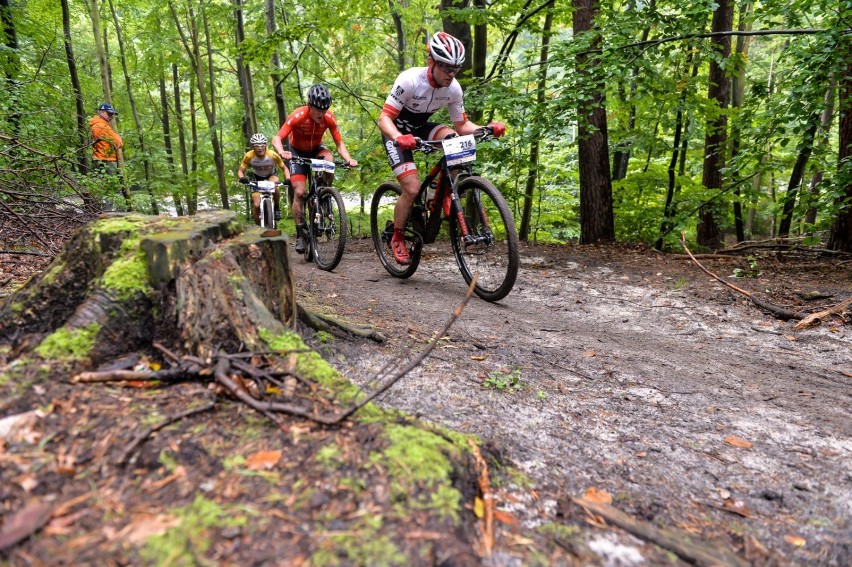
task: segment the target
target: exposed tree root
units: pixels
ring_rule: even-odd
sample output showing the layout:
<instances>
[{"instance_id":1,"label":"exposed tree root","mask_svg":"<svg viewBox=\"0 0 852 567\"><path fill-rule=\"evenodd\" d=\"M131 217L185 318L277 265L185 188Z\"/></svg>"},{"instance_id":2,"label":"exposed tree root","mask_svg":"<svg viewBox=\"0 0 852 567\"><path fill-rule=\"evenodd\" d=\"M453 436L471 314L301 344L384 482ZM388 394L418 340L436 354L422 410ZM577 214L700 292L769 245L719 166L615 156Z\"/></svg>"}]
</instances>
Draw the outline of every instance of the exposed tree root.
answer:
<instances>
[{"instance_id":1,"label":"exposed tree root","mask_svg":"<svg viewBox=\"0 0 852 567\"><path fill-rule=\"evenodd\" d=\"M310 420L323 425L337 425L383 393L420 364L435 348L439 339L444 336L461 314L473 294L476 278L474 278L463 300L455 309L445 324L421 353L401 368L402 358L394 359L383 367L371 380L385 380L377 389L346 409L329 413L318 412L315 408L324 401L317 397L314 383L280 364L280 353L245 352L233 354L218 351L205 360L191 355L179 356L161 344L154 342L154 347L164 355L171 367L159 370L128 370L124 369L83 372L71 377L71 383L91 383L115 381L160 381L168 383L192 380L203 382L211 380L226 393L263 414L279 426L283 426L278 414L285 414ZM158 424L141 432L122 453L118 463L126 462L130 454L154 432L181 419L212 409L215 404L215 400L200 407L191 409L170 417ZM310 388L310 396L295 396L281 379L288 376ZM283 397L288 400L300 397L307 400L304 404L267 399L267 394L273 387L288 394Z\"/></svg>"}]
</instances>

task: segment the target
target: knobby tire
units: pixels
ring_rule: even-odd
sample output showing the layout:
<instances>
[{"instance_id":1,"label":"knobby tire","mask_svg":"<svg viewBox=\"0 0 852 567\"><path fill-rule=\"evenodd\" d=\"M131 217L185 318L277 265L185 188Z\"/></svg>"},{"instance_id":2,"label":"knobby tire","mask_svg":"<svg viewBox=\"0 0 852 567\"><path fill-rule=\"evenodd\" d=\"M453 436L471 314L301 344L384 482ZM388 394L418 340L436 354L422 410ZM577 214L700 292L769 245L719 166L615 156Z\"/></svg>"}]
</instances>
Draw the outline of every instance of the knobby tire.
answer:
<instances>
[{"instance_id":1,"label":"knobby tire","mask_svg":"<svg viewBox=\"0 0 852 567\"><path fill-rule=\"evenodd\" d=\"M490 181L478 176L472 176L461 181L458 188L459 197L469 234L489 242L466 245L463 241L458 218L452 215L449 223L451 241L455 257L464 280L469 284L475 274L479 273L474 291L480 298L493 302L499 301L509 294L515 283L519 266L519 246L515 223L507 203L499 191Z\"/></svg>"},{"instance_id":2,"label":"knobby tire","mask_svg":"<svg viewBox=\"0 0 852 567\"><path fill-rule=\"evenodd\" d=\"M413 275L417 269L421 260L422 240L411 228L411 220L407 222L405 237L411 259L411 263L407 265L399 264L395 258L390 243L393 232L393 213L395 205L402 192L401 186L394 182L387 182L380 185L373 195L370 212L370 220L371 232L374 246L381 263L388 273L395 277L405 279Z\"/></svg>"},{"instance_id":3,"label":"knobby tire","mask_svg":"<svg viewBox=\"0 0 852 567\"><path fill-rule=\"evenodd\" d=\"M332 187L322 187L318 189L317 199L313 200L308 220L310 245L313 250L314 260L319 268L325 271L331 271L340 263L345 247L348 228L344 201L339 191ZM319 213L319 220L317 221L317 209Z\"/></svg>"}]
</instances>

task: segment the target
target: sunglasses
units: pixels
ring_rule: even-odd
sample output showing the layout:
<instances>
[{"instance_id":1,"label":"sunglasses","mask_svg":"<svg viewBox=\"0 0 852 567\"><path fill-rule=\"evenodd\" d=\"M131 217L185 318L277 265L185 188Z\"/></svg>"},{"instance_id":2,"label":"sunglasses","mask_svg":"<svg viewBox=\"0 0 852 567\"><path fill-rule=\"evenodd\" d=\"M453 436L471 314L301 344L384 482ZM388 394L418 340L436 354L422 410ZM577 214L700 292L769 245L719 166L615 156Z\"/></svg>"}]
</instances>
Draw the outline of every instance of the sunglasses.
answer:
<instances>
[{"instance_id":1,"label":"sunglasses","mask_svg":"<svg viewBox=\"0 0 852 567\"><path fill-rule=\"evenodd\" d=\"M444 63L436 61L437 66L441 69L448 74L454 74L459 72L462 66L451 66Z\"/></svg>"}]
</instances>

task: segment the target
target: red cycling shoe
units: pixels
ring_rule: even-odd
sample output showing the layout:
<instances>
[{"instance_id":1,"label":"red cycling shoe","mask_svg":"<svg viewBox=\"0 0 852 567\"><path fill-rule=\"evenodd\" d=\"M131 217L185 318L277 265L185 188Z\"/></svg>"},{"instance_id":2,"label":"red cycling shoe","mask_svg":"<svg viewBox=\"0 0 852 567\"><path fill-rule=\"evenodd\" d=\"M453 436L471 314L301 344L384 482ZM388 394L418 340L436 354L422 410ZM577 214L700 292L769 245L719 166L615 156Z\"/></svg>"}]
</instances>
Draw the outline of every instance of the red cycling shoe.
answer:
<instances>
[{"instance_id":1,"label":"red cycling shoe","mask_svg":"<svg viewBox=\"0 0 852 567\"><path fill-rule=\"evenodd\" d=\"M398 240L392 239L390 243L395 259L399 264L406 265L410 264L411 260L408 250L403 240Z\"/></svg>"}]
</instances>

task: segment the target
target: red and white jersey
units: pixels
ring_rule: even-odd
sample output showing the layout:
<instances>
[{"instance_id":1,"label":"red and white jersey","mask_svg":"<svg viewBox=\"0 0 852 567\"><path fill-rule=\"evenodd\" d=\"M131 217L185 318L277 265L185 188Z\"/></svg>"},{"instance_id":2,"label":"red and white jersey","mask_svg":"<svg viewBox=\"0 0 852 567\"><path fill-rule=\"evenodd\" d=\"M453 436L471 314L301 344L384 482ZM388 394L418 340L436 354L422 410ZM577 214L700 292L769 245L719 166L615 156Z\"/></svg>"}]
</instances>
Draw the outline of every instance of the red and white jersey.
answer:
<instances>
[{"instance_id":1,"label":"red and white jersey","mask_svg":"<svg viewBox=\"0 0 852 567\"><path fill-rule=\"evenodd\" d=\"M409 133L426 123L435 112L446 106L451 120L455 122L467 120L463 102L463 91L458 81L454 78L449 87L438 87L431 79L428 67L414 67L402 72L397 78L383 106L383 112L391 117L399 130L403 133Z\"/></svg>"}]
</instances>

